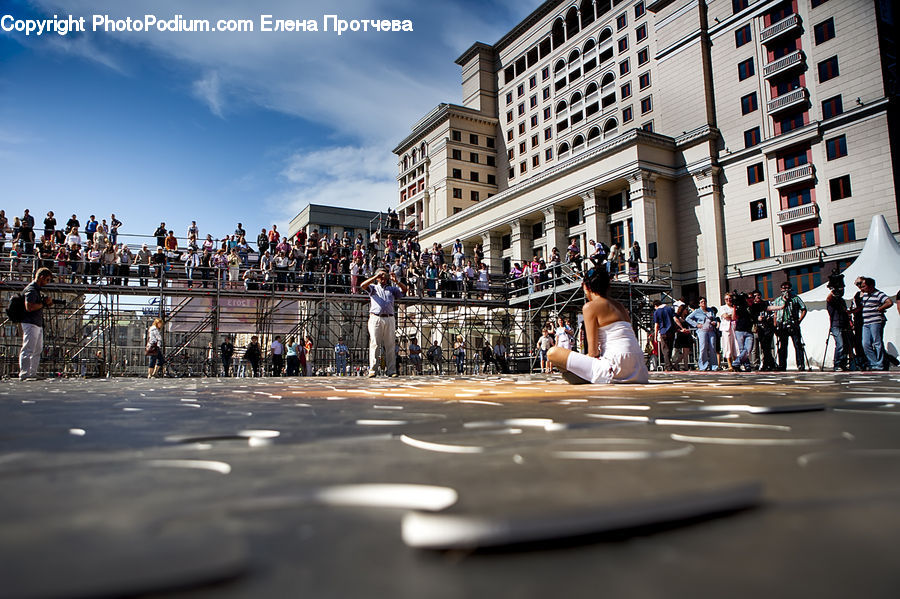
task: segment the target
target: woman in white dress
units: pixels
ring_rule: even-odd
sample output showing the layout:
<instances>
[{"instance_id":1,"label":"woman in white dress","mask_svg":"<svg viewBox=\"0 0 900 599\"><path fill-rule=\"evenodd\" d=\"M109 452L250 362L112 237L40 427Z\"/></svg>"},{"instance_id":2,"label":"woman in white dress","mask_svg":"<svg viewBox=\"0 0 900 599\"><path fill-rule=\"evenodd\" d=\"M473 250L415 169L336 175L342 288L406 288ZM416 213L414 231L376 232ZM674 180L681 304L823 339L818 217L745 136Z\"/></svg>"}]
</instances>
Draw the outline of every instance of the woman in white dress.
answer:
<instances>
[{"instance_id":1,"label":"woman in white dress","mask_svg":"<svg viewBox=\"0 0 900 599\"><path fill-rule=\"evenodd\" d=\"M724 296L725 305L719 308L718 314L720 321L720 326L721 338L720 342L723 359L729 368L731 367L732 361L740 352L738 348L735 335L733 319L734 315L733 297L730 292Z\"/></svg>"}]
</instances>

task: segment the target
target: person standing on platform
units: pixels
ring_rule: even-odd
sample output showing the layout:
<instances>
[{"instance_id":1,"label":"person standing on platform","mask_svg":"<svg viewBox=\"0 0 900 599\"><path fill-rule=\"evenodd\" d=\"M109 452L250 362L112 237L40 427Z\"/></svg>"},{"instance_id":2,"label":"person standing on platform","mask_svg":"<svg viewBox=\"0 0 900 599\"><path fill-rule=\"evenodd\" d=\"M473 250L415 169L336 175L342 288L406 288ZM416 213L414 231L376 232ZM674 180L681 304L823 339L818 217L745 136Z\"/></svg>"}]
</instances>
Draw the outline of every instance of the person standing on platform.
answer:
<instances>
[{"instance_id":1,"label":"person standing on platform","mask_svg":"<svg viewBox=\"0 0 900 599\"><path fill-rule=\"evenodd\" d=\"M53 305L53 299L42 295L41 289L52 281L53 275L50 269L42 267L37 272L32 282L27 285L23 291L24 299L24 314L20 323L23 335L23 342L19 357L20 371L19 376L20 380L36 379L43 346L43 307Z\"/></svg>"},{"instance_id":2,"label":"person standing on platform","mask_svg":"<svg viewBox=\"0 0 900 599\"><path fill-rule=\"evenodd\" d=\"M553 345L553 340L546 326L542 331L542 335L538 340L536 344L536 348L539 352L540 372L550 374L552 371L552 366L548 360L547 353Z\"/></svg>"},{"instance_id":3,"label":"person standing on platform","mask_svg":"<svg viewBox=\"0 0 900 599\"><path fill-rule=\"evenodd\" d=\"M395 337L396 333L395 312L394 301L407 293L407 287L395 277L392 282L396 285L391 285L388 278L388 272L383 268L379 268L374 275L361 283L360 288L368 293L370 297L370 309L368 325L368 330L370 339L369 352L369 377L376 376L377 355L379 346L383 346L386 365L386 374L391 377L396 377Z\"/></svg>"},{"instance_id":4,"label":"person standing on platform","mask_svg":"<svg viewBox=\"0 0 900 599\"><path fill-rule=\"evenodd\" d=\"M509 364L507 358L507 347L503 344L502 339L498 339L497 344L493 347L494 360L502 374L506 374L509 373Z\"/></svg>"}]
</instances>

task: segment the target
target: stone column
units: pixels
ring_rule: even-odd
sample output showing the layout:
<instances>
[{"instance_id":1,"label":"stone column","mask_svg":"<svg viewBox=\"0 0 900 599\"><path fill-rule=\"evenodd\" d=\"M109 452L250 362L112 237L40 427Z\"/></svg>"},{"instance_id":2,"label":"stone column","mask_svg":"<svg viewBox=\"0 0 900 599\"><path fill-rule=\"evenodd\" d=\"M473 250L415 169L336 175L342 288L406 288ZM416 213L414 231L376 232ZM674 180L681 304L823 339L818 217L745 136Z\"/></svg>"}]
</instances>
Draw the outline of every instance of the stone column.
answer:
<instances>
[{"instance_id":1,"label":"stone column","mask_svg":"<svg viewBox=\"0 0 900 599\"><path fill-rule=\"evenodd\" d=\"M631 202L634 236L634 240L640 244L642 252L642 259L647 260L648 244L658 241L658 236L655 176L647 171L641 170L632 174L628 179L630 187L629 196ZM622 249L627 253L628 246ZM626 230L626 245L628 243Z\"/></svg>"},{"instance_id":2,"label":"stone column","mask_svg":"<svg viewBox=\"0 0 900 599\"><path fill-rule=\"evenodd\" d=\"M705 274L706 296L711 304L716 305L723 301L723 295L726 289L726 264L720 169L715 166L708 166L701 170L693 173L694 180L700 202L700 228L702 240L701 250L702 266Z\"/></svg>"},{"instance_id":3,"label":"stone column","mask_svg":"<svg viewBox=\"0 0 900 599\"><path fill-rule=\"evenodd\" d=\"M489 274L502 274L502 247L501 234L493 231L488 231L482 234L482 245L484 253L484 263L487 265Z\"/></svg>"},{"instance_id":4,"label":"stone column","mask_svg":"<svg viewBox=\"0 0 900 599\"><path fill-rule=\"evenodd\" d=\"M530 224L525 223L521 220L517 220L510 224L512 229L511 238L511 246L512 252L511 261L512 265L518 262L522 267L524 261L530 261L533 255L533 247L532 228Z\"/></svg>"},{"instance_id":5,"label":"stone column","mask_svg":"<svg viewBox=\"0 0 900 599\"><path fill-rule=\"evenodd\" d=\"M603 241L606 245L610 245L608 204L605 192L597 192L590 190L582 195L584 202L584 214L586 229L586 234L588 242L592 239L598 242Z\"/></svg>"},{"instance_id":6,"label":"stone column","mask_svg":"<svg viewBox=\"0 0 900 599\"><path fill-rule=\"evenodd\" d=\"M547 256L551 256L553 247L557 248L562 259L564 262L566 255L566 249L569 243L568 232L568 227L566 210L555 206L551 206L544 209L543 212L545 223L545 237L547 245Z\"/></svg>"}]
</instances>

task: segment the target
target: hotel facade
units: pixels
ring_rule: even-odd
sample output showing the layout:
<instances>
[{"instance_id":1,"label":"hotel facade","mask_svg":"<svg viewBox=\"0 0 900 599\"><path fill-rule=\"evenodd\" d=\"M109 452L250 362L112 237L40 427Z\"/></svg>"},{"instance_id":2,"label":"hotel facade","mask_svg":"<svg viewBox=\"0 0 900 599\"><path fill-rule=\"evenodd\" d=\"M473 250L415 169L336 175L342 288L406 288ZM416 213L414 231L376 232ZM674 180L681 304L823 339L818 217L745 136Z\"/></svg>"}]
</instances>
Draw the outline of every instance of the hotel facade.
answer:
<instances>
[{"instance_id":1,"label":"hotel facade","mask_svg":"<svg viewBox=\"0 0 900 599\"><path fill-rule=\"evenodd\" d=\"M626 247L637 241L647 262L672 264L675 296L707 296L716 305L727 288L758 289L771 298L785 279L802 292L825 282L833 269L848 265L860 251L873 215L883 214L895 235L900 228L897 188L896 64L891 2L871 0L582 0L548 0L494 45L475 43L455 61L462 67L462 105L442 104L423 117L394 151L398 158L398 208L403 224L419 227L422 243L463 241L468 251L481 243L491 272L506 272L510 265L558 248L562 254L573 237L584 250L591 239Z\"/></svg>"}]
</instances>

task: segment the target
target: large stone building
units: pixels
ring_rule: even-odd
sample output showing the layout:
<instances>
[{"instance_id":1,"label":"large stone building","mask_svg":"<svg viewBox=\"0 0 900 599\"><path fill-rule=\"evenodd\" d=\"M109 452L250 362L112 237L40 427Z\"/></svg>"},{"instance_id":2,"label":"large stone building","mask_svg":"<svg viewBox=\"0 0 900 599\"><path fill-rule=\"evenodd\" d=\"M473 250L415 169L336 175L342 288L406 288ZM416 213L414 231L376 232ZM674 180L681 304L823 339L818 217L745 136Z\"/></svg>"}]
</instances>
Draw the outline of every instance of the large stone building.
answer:
<instances>
[{"instance_id":1,"label":"large stone building","mask_svg":"<svg viewBox=\"0 0 900 599\"><path fill-rule=\"evenodd\" d=\"M758 288L769 297L786 278L802 291L822 283L833 268L843 266L859 253L873 214L883 214L895 234L899 229L896 178L896 61L891 3L883 0L567 0L547 0L493 46L477 42L456 60L462 69L462 106L441 104L413 126L413 132L397 146L400 219L419 226L423 243L463 240L468 247L482 242L490 268L497 273L519 260L565 247L574 236L584 249L591 238L628 246L638 241L645 257L673 265L676 291L692 298L705 293L716 304L726 288Z\"/></svg>"}]
</instances>

